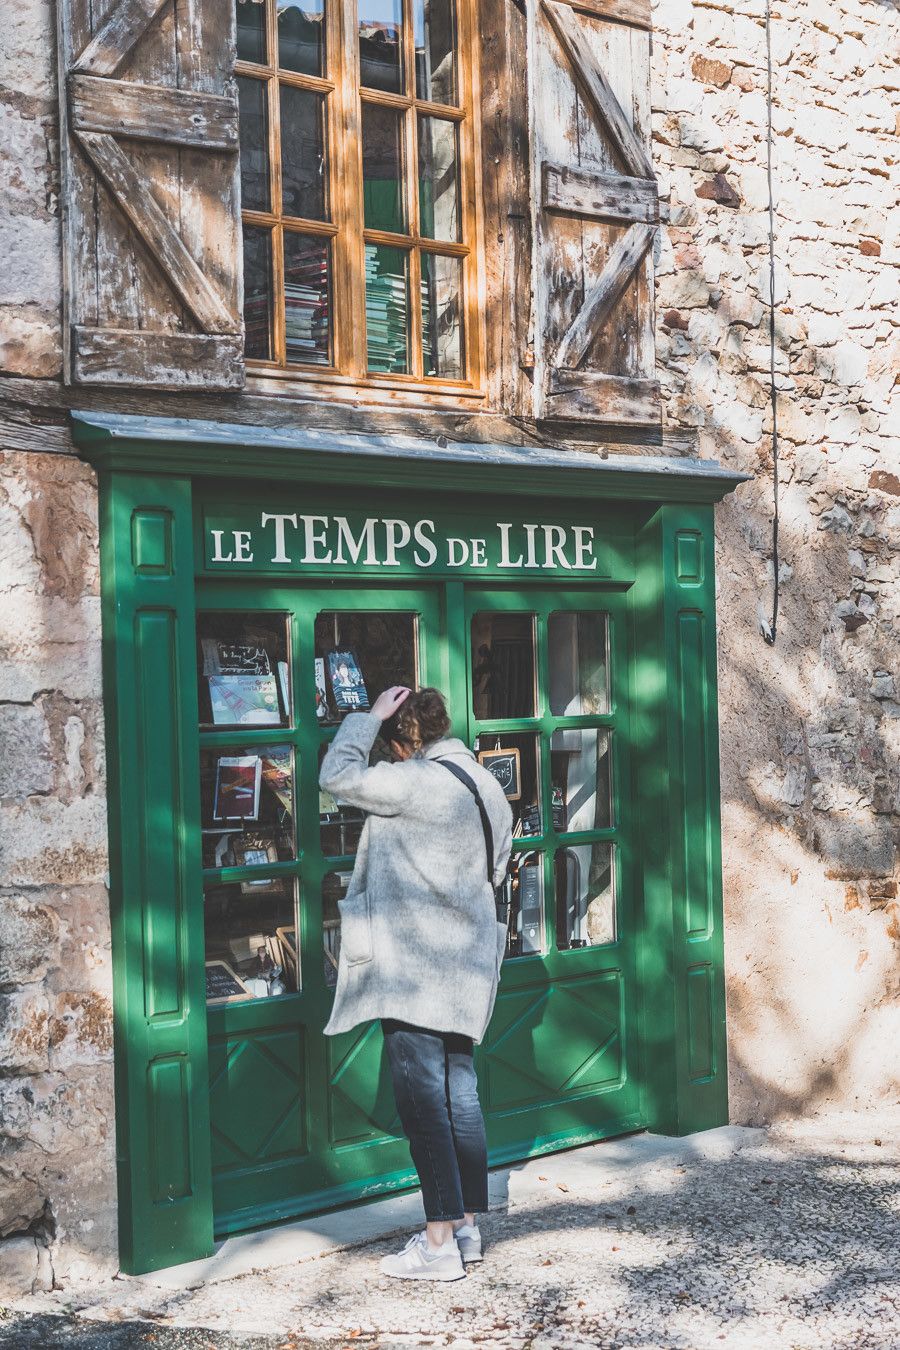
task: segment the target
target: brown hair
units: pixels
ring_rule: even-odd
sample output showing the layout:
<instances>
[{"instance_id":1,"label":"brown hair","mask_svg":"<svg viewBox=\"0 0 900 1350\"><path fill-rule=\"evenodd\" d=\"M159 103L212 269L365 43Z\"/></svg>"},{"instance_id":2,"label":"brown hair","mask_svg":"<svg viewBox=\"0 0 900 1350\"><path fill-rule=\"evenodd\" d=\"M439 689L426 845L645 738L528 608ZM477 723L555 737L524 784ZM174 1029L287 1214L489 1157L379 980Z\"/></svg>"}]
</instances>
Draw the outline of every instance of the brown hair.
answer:
<instances>
[{"instance_id":1,"label":"brown hair","mask_svg":"<svg viewBox=\"0 0 900 1350\"><path fill-rule=\"evenodd\" d=\"M450 722L444 697L437 688L427 687L410 693L395 715L384 724L383 735L390 741L397 741L416 750L441 739L447 735L450 729Z\"/></svg>"}]
</instances>

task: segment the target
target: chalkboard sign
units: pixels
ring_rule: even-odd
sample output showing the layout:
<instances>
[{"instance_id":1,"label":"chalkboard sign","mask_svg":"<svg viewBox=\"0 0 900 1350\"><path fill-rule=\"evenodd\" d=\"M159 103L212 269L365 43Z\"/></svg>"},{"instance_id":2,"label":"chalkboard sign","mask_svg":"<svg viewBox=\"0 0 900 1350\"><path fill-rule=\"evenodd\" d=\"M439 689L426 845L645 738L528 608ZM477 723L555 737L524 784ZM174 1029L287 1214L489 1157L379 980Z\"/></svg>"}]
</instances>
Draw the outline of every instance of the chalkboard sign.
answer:
<instances>
[{"instance_id":1,"label":"chalkboard sign","mask_svg":"<svg viewBox=\"0 0 900 1350\"><path fill-rule=\"evenodd\" d=\"M253 997L244 983L228 963L223 960L206 962L206 1000L208 1004L219 1004L237 1001L245 1001Z\"/></svg>"},{"instance_id":2,"label":"chalkboard sign","mask_svg":"<svg viewBox=\"0 0 900 1350\"><path fill-rule=\"evenodd\" d=\"M509 801L518 801L522 796L520 762L520 752L518 748L481 751L478 755L478 760L498 781Z\"/></svg>"}]
</instances>

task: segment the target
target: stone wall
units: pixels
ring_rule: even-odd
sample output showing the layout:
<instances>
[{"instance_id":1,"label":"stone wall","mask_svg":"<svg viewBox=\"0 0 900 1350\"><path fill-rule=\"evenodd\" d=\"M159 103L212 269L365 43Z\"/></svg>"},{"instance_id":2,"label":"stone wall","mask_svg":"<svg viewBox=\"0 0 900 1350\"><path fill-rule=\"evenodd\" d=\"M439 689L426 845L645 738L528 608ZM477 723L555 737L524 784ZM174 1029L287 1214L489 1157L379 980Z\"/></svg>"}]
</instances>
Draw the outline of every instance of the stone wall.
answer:
<instances>
[{"instance_id":1,"label":"stone wall","mask_svg":"<svg viewBox=\"0 0 900 1350\"><path fill-rule=\"evenodd\" d=\"M897 898L900 789L900 424L891 398L900 365L900 254L898 248L899 15L895 4L858 0L776 3L772 24L777 418L780 443L780 617L773 647L761 635L771 621L773 477L770 399L766 50L763 0L658 0L654 46L654 153L672 211L658 261L658 356L670 423L698 427L701 451L757 476L719 509L719 615L723 821L732 1115L739 1122L896 1099L900 1086L900 911Z\"/></svg>"}]
</instances>

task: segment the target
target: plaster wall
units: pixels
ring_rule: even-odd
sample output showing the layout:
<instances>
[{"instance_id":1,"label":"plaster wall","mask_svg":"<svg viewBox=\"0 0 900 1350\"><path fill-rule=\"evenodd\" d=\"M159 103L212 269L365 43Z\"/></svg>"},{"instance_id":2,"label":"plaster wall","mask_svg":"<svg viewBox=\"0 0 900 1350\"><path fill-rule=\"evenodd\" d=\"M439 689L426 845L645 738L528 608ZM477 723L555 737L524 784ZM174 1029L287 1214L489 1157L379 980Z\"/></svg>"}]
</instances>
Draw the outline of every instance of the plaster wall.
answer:
<instances>
[{"instance_id":1,"label":"plaster wall","mask_svg":"<svg viewBox=\"0 0 900 1350\"><path fill-rule=\"evenodd\" d=\"M781 493L781 612L774 646L761 635L771 618L773 470L769 397L765 48L762 0L733 4L659 0L653 45L654 154L671 213L656 250L658 360L668 426L697 428L701 451L756 477L719 508L721 735L732 1119L743 1123L896 1099L900 1088L900 907L897 896L900 798L900 429L891 399L898 370L897 39L900 17L891 0L789 0L773 18L777 368ZM0 1290L42 1286L115 1258L115 1172L95 481L68 451L64 418L32 417L26 402L0 433ZM61 371L58 157L52 7L48 0L18 0L0 33L0 373L54 384Z\"/></svg>"}]
</instances>

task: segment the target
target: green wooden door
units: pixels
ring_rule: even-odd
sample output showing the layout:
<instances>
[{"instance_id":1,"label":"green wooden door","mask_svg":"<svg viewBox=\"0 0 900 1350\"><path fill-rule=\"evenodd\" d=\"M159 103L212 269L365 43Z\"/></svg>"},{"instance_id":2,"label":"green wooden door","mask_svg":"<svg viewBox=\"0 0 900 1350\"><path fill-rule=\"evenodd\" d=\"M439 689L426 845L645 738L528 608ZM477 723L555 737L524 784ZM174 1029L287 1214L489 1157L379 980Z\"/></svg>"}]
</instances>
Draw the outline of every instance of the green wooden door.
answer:
<instances>
[{"instance_id":1,"label":"green wooden door","mask_svg":"<svg viewBox=\"0 0 900 1350\"><path fill-rule=\"evenodd\" d=\"M639 1127L642 1123L638 1072L636 950L629 753L629 619L626 592L504 589L467 592L468 707L471 742L484 763L506 779L516 822L510 885L512 908L509 947L494 1015L479 1056L479 1076L493 1160L511 1159Z\"/></svg>"},{"instance_id":2,"label":"green wooden door","mask_svg":"<svg viewBox=\"0 0 900 1350\"><path fill-rule=\"evenodd\" d=\"M362 670L370 702L390 683L438 683L446 672L441 608L436 590L217 585L201 586L198 595L198 659L201 719L201 770L213 1192L216 1233L223 1234L410 1183L414 1179L406 1144L399 1131L377 1023L333 1039L322 1034L331 1007L339 941L336 901L351 872L361 819L318 793L319 763L339 720L335 700L360 697L352 682L354 661ZM347 658L329 670L329 652Z\"/></svg>"}]
</instances>

